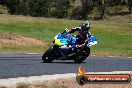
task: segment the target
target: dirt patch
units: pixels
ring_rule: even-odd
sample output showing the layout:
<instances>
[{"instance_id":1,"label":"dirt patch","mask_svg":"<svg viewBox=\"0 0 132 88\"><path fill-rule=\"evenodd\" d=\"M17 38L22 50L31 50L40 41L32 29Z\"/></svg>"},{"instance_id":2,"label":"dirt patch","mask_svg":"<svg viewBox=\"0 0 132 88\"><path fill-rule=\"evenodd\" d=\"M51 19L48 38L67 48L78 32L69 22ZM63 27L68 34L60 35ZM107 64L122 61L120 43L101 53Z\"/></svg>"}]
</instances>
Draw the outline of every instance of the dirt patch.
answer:
<instances>
[{"instance_id":1,"label":"dirt patch","mask_svg":"<svg viewBox=\"0 0 132 88\"><path fill-rule=\"evenodd\" d=\"M75 79L76 78L71 78L69 79L63 79L53 80L41 82L36 82L32 84L31 85L30 83L28 88L33 88L31 87L36 88L132 88L132 82L128 83L116 84L112 83L104 84L106 83L102 84L97 83L99 84L92 83L94 84L84 84L83 86L78 84ZM132 79L132 75L131 73L131 77Z\"/></svg>"},{"instance_id":2,"label":"dirt patch","mask_svg":"<svg viewBox=\"0 0 132 88\"><path fill-rule=\"evenodd\" d=\"M66 79L58 79L60 80L51 81L40 83L36 84L38 83L34 84L28 84L31 85L27 88L33 88L31 87L38 88L132 88L132 81L131 83L119 84L86 84L82 86L82 85L77 84L76 80L74 79L68 79L70 80Z\"/></svg>"},{"instance_id":3,"label":"dirt patch","mask_svg":"<svg viewBox=\"0 0 132 88\"><path fill-rule=\"evenodd\" d=\"M9 45L22 46L47 46L48 44L48 42L42 41L35 39L22 36L18 34L16 34L9 32L5 32L7 33L0 33L0 46Z\"/></svg>"},{"instance_id":4,"label":"dirt patch","mask_svg":"<svg viewBox=\"0 0 132 88\"><path fill-rule=\"evenodd\" d=\"M132 88L132 81L131 83L119 84L86 84L82 86L82 85L77 84L76 80L73 78L71 79L62 79L51 81L47 81L38 83L36 82L33 84L29 84L28 83L28 87L24 87L25 86L27 86L27 84L22 85L24 84L19 84L18 83L17 88L20 88L20 86L24 86L22 87L25 88Z\"/></svg>"},{"instance_id":5,"label":"dirt patch","mask_svg":"<svg viewBox=\"0 0 132 88\"><path fill-rule=\"evenodd\" d=\"M132 88L132 82L128 83L116 84L112 83L96 84L95 83L91 84L90 83L88 84L80 85L76 82L76 78L74 77L68 77L68 74L66 78L65 76L67 75L59 75L63 77L62 79L61 77L56 79L52 79L54 77L54 78L60 76L58 75L53 75L55 76L46 75L48 76L44 75L46 76L41 77L43 76L39 77L35 76L35 80L33 77L29 77L28 79L25 78L19 79L21 78L17 79L10 79L4 80L2 81L1 79L1 84L0 88ZM132 76L130 72L131 78ZM53 80L49 80L50 78ZM23 80L25 79L25 81ZM42 78L44 79L41 79Z\"/></svg>"}]
</instances>

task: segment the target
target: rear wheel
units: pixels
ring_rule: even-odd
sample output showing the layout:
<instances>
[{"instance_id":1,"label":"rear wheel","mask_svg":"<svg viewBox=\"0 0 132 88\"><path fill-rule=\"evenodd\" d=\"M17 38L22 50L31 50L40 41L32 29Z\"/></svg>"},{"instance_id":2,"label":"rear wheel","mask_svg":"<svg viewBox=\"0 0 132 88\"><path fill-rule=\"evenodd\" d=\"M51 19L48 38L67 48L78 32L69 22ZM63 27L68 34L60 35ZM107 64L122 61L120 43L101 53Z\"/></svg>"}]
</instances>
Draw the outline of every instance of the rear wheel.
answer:
<instances>
[{"instance_id":1,"label":"rear wheel","mask_svg":"<svg viewBox=\"0 0 132 88\"><path fill-rule=\"evenodd\" d=\"M90 48L88 46L87 49L86 47L84 51L80 51L78 52L77 53L73 58L73 60L77 63L81 63L83 61L89 56L90 52Z\"/></svg>"}]
</instances>

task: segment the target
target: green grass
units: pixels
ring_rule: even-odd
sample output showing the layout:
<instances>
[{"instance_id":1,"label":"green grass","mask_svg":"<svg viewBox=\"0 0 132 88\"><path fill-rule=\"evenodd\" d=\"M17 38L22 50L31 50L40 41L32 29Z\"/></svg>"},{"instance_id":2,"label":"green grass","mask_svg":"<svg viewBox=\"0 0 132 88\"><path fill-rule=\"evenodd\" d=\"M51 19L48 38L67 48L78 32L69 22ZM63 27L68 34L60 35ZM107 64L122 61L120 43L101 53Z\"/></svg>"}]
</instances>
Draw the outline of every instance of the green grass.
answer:
<instances>
[{"instance_id":1,"label":"green grass","mask_svg":"<svg viewBox=\"0 0 132 88\"><path fill-rule=\"evenodd\" d=\"M98 45L94 46L91 47L91 54L100 55L106 55L125 56L132 56L132 15L126 15L128 16L124 16L108 17L110 18L106 20L92 21L91 22L91 33L99 38L99 42ZM50 18L46 18L36 17L38 18L32 17L17 16L5 15L0 15L0 32L11 32L22 35L22 36L34 38L39 40L43 40L49 42L51 45L51 42L54 36L60 32L64 31L65 28L71 28L79 25L82 21L80 20L76 20L60 19ZM45 47L35 46L25 47L21 46L17 47L13 46L1 46L0 51L3 52L1 51L7 52L5 51L12 52L10 51L19 52L38 52L43 53L44 49L49 47L50 46Z\"/></svg>"},{"instance_id":2,"label":"green grass","mask_svg":"<svg viewBox=\"0 0 132 88\"><path fill-rule=\"evenodd\" d=\"M30 88L28 84L26 84L22 83L24 84L18 84L17 88Z\"/></svg>"},{"instance_id":3,"label":"green grass","mask_svg":"<svg viewBox=\"0 0 132 88\"><path fill-rule=\"evenodd\" d=\"M59 85L61 84L57 85L59 84L54 84L54 86L53 84L51 88L69 88L64 85Z\"/></svg>"},{"instance_id":4,"label":"green grass","mask_svg":"<svg viewBox=\"0 0 132 88\"><path fill-rule=\"evenodd\" d=\"M56 19L52 18L54 19L42 18L35 18L27 17L11 16L6 16L1 15L0 22L1 20L0 25L0 31L3 32L10 32L19 33L23 35L24 36L26 36L36 38L42 40L52 41L50 40L58 33L64 31L65 28L67 27L71 27L79 24L79 22L67 20L63 20L59 19L61 20Z\"/></svg>"},{"instance_id":5,"label":"green grass","mask_svg":"<svg viewBox=\"0 0 132 88\"><path fill-rule=\"evenodd\" d=\"M44 48L46 47L38 46L34 46L36 45L30 46L19 46L11 45L13 46L9 45L4 45L0 47L0 50L1 54L3 52L14 52L15 54L15 52L19 53L24 52L24 53L28 53L31 52L29 53L39 52L43 52L49 47Z\"/></svg>"},{"instance_id":6,"label":"green grass","mask_svg":"<svg viewBox=\"0 0 132 88\"><path fill-rule=\"evenodd\" d=\"M69 88L67 86L60 84L54 84L52 83L49 85L45 83L41 83L35 84L36 83L32 84L21 83L17 84L17 87L15 88Z\"/></svg>"}]
</instances>

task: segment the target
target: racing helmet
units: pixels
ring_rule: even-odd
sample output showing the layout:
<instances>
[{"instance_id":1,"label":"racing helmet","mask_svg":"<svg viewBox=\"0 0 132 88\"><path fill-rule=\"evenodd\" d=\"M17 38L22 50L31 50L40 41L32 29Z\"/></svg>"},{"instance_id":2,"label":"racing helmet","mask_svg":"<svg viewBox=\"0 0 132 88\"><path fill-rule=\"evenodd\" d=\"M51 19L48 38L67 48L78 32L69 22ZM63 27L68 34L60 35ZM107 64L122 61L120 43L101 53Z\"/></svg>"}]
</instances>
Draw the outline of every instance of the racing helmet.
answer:
<instances>
[{"instance_id":1,"label":"racing helmet","mask_svg":"<svg viewBox=\"0 0 132 88\"><path fill-rule=\"evenodd\" d=\"M84 31L88 31L90 27L90 25L89 21L84 21L81 26L81 29Z\"/></svg>"}]
</instances>

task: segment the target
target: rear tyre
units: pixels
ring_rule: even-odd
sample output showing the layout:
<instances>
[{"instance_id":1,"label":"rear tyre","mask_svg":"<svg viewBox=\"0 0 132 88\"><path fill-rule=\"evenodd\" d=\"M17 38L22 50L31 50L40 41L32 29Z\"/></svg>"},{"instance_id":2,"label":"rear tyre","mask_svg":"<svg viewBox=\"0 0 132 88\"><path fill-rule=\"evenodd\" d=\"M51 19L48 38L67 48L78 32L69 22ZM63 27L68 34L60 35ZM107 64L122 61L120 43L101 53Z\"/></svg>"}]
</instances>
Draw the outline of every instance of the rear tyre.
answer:
<instances>
[{"instance_id":1,"label":"rear tyre","mask_svg":"<svg viewBox=\"0 0 132 88\"><path fill-rule=\"evenodd\" d=\"M87 49L86 47L84 51L80 51L78 52L77 53L73 58L73 60L77 63L82 63L82 61L83 61L89 56L90 52L90 48L88 46Z\"/></svg>"}]
</instances>

